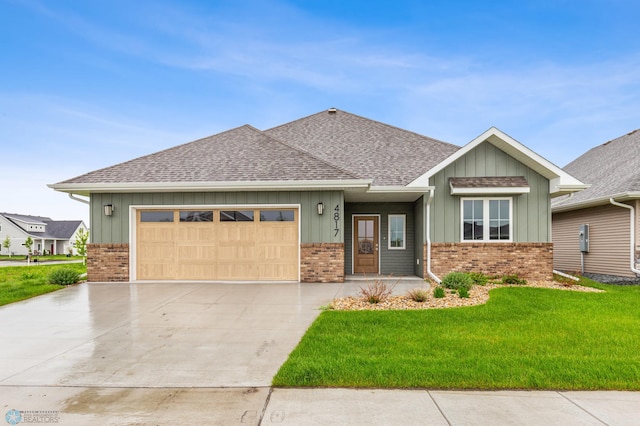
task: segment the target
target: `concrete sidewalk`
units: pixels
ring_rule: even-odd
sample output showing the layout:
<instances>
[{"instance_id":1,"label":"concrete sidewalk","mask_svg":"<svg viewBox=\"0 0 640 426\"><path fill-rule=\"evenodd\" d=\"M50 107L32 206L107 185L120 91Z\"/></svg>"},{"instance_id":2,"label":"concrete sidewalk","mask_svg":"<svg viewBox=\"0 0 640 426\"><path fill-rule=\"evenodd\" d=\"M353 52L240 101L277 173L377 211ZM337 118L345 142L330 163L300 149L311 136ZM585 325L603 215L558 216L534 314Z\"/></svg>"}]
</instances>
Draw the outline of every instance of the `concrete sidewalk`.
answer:
<instances>
[{"instance_id":1,"label":"concrete sidewalk","mask_svg":"<svg viewBox=\"0 0 640 426\"><path fill-rule=\"evenodd\" d=\"M138 424L265 425L518 425L564 426L579 425L638 425L640 421L640 392L611 392L497 391L493 392L465 391L314 389L274 389L267 387L241 388L132 388L36 387L1 387L3 415L10 414L13 409L24 412L24 416L47 415L62 425L82 425L91 424L114 425Z\"/></svg>"}]
</instances>

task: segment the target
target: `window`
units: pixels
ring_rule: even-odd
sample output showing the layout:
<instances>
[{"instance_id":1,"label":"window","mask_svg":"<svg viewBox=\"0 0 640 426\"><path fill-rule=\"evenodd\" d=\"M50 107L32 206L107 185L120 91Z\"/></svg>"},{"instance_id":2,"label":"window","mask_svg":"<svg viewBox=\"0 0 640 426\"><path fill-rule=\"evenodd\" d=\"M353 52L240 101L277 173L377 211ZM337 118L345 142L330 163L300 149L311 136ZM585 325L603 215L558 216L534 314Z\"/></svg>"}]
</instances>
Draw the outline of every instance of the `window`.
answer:
<instances>
[{"instance_id":1,"label":"window","mask_svg":"<svg viewBox=\"0 0 640 426\"><path fill-rule=\"evenodd\" d=\"M220 211L220 222L254 222L254 211L250 210L245 210L243 211Z\"/></svg>"},{"instance_id":2,"label":"window","mask_svg":"<svg viewBox=\"0 0 640 426\"><path fill-rule=\"evenodd\" d=\"M512 207L511 198L499 199L495 198L479 199L466 199L462 198L462 241L511 241L512 237L511 232L511 225Z\"/></svg>"},{"instance_id":3,"label":"window","mask_svg":"<svg viewBox=\"0 0 640 426\"><path fill-rule=\"evenodd\" d=\"M292 222L295 220L294 215L294 210L260 210L260 222L275 222L277 221L282 222Z\"/></svg>"},{"instance_id":4,"label":"window","mask_svg":"<svg viewBox=\"0 0 640 426\"><path fill-rule=\"evenodd\" d=\"M140 213L140 222L174 222L174 215L173 211L144 211Z\"/></svg>"},{"instance_id":5,"label":"window","mask_svg":"<svg viewBox=\"0 0 640 426\"><path fill-rule=\"evenodd\" d=\"M180 222L213 222L213 211L180 211Z\"/></svg>"},{"instance_id":6,"label":"window","mask_svg":"<svg viewBox=\"0 0 640 426\"><path fill-rule=\"evenodd\" d=\"M389 249L406 249L406 215L388 215L389 221Z\"/></svg>"}]
</instances>

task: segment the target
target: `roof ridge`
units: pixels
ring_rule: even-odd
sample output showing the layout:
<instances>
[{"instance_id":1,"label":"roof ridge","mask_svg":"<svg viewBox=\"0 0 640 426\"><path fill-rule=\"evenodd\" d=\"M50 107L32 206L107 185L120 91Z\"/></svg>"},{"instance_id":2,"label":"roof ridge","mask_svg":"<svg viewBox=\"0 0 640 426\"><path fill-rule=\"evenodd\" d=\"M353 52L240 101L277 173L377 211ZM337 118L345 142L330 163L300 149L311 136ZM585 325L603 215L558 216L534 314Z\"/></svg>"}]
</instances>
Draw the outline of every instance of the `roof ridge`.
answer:
<instances>
[{"instance_id":1,"label":"roof ridge","mask_svg":"<svg viewBox=\"0 0 640 426\"><path fill-rule=\"evenodd\" d=\"M356 114L343 110L337 108L333 108L335 112L339 112L353 116L358 118L364 120L372 122L397 130L415 135L421 138L427 139L431 141L440 143L451 146L457 148L461 148L460 146L443 141L409 130L398 127L384 122L369 118ZM273 130L319 115L327 113L327 110L324 110L317 113L312 114L286 123L264 130L266 131Z\"/></svg>"},{"instance_id":2,"label":"roof ridge","mask_svg":"<svg viewBox=\"0 0 640 426\"><path fill-rule=\"evenodd\" d=\"M256 128L250 125L246 125L250 128L260 133L276 142L280 143L280 144L297 151L309 156L314 159L327 165L334 169L338 170L347 174L357 179L361 179L361 177L348 170L336 165L329 162L305 150L295 146L293 146L285 141L266 133L267 132Z\"/></svg>"}]
</instances>

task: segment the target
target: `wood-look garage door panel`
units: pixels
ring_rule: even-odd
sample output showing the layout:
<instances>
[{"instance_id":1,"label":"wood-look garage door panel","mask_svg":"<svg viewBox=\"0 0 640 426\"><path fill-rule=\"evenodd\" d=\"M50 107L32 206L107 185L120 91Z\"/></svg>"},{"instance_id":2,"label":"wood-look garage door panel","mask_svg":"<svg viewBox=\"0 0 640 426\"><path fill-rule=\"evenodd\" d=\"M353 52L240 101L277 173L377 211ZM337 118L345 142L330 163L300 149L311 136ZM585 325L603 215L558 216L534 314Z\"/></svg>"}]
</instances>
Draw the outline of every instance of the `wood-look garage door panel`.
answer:
<instances>
[{"instance_id":1,"label":"wood-look garage door panel","mask_svg":"<svg viewBox=\"0 0 640 426\"><path fill-rule=\"evenodd\" d=\"M174 222L141 222L139 213L136 229L137 239L137 278L144 280L298 280L299 262L298 211L295 212L295 221L260 221L259 210L254 210L256 221L221 222L219 211L214 212L214 222L180 222L178 210L173 212Z\"/></svg>"}]
</instances>

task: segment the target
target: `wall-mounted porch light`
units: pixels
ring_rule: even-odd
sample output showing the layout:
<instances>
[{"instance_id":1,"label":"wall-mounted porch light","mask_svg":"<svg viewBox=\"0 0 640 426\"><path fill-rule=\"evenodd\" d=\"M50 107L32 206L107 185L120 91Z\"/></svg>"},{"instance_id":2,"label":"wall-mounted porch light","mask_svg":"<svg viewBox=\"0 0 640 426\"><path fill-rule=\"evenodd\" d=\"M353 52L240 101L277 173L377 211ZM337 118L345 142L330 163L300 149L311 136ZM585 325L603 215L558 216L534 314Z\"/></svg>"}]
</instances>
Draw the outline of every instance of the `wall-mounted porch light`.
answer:
<instances>
[{"instance_id":1,"label":"wall-mounted porch light","mask_svg":"<svg viewBox=\"0 0 640 426\"><path fill-rule=\"evenodd\" d=\"M106 204L108 205L104 205L104 215L107 216L112 216L115 209L113 205L111 204Z\"/></svg>"},{"instance_id":2,"label":"wall-mounted porch light","mask_svg":"<svg viewBox=\"0 0 640 426\"><path fill-rule=\"evenodd\" d=\"M324 211L324 204L321 202L317 204L317 211L318 215L322 215Z\"/></svg>"}]
</instances>

